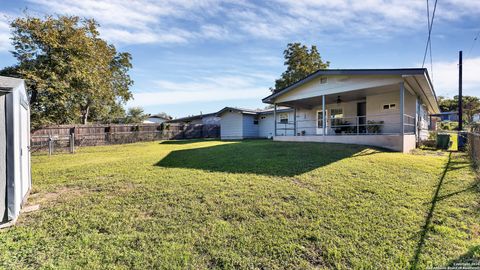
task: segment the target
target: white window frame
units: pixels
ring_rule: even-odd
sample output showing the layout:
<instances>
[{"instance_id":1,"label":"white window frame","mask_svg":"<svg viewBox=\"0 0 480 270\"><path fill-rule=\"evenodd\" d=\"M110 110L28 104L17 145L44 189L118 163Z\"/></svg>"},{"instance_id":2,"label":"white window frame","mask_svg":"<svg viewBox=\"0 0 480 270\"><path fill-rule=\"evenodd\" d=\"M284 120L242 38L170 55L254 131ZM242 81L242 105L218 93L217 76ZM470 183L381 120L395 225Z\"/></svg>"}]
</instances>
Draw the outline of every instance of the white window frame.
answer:
<instances>
[{"instance_id":1,"label":"white window frame","mask_svg":"<svg viewBox=\"0 0 480 270\"><path fill-rule=\"evenodd\" d=\"M279 116L279 123L282 124L288 124L289 119L288 114L289 113L280 113ZM282 120L286 120L286 122L282 122Z\"/></svg>"},{"instance_id":2,"label":"white window frame","mask_svg":"<svg viewBox=\"0 0 480 270\"><path fill-rule=\"evenodd\" d=\"M383 104L381 108L383 110L393 110L397 109L397 104L395 103L390 103L386 104ZM385 106L388 106L388 108L385 108ZM392 106L393 104L393 108Z\"/></svg>"},{"instance_id":3,"label":"white window frame","mask_svg":"<svg viewBox=\"0 0 480 270\"><path fill-rule=\"evenodd\" d=\"M337 107L333 108L330 108L330 118L334 119L337 118L343 118L344 116L343 107ZM333 110L339 110L342 112L339 114L333 114ZM342 115L338 117L337 116L337 115Z\"/></svg>"}]
</instances>

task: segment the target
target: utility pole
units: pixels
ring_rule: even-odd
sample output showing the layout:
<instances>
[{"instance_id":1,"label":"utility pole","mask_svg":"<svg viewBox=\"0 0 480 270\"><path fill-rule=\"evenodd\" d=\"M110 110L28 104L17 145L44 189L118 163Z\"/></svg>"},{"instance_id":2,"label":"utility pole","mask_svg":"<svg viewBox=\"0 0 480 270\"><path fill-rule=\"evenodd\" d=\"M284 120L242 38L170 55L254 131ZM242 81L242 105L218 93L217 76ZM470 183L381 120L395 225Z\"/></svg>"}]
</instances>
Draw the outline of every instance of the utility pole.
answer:
<instances>
[{"instance_id":1,"label":"utility pole","mask_svg":"<svg viewBox=\"0 0 480 270\"><path fill-rule=\"evenodd\" d=\"M462 51L459 51L459 73L458 98L458 130L461 131L462 131L463 127L463 106L462 83Z\"/></svg>"}]
</instances>

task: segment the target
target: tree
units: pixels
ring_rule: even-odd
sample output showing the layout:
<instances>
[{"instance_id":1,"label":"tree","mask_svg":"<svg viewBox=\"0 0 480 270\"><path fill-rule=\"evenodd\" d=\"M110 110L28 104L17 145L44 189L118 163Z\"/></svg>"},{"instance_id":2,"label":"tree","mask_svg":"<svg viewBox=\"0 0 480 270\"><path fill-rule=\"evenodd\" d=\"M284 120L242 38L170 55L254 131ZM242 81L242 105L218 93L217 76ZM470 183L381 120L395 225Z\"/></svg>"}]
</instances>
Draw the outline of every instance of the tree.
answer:
<instances>
[{"instance_id":1,"label":"tree","mask_svg":"<svg viewBox=\"0 0 480 270\"><path fill-rule=\"evenodd\" d=\"M480 98L473 96L463 96L462 99L464 118L462 119L468 123L473 123L473 116L478 113L480 113ZM441 111L446 112L453 111L458 112L458 102L459 98L457 94L453 99L446 98L441 96L438 97L439 106Z\"/></svg>"},{"instance_id":2,"label":"tree","mask_svg":"<svg viewBox=\"0 0 480 270\"><path fill-rule=\"evenodd\" d=\"M117 52L114 46L99 38L98 25L93 19L81 19L75 16L63 16L38 18L27 16L23 18L16 18L10 25L13 30L12 42L14 46L13 56L19 61L15 66L4 69L0 73L4 75L25 78L30 101L32 126L36 127L51 124L81 123L86 124L89 120L98 121L109 118L113 115L118 114L119 110L132 96L129 89L133 82L128 74L131 64L131 57L129 53Z\"/></svg>"},{"instance_id":3,"label":"tree","mask_svg":"<svg viewBox=\"0 0 480 270\"><path fill-rule=\"evenodd\" d=\"M275 92L286 87L292 84L321 69L325 69L329 67L330 63L329 61L324 62L321 57L315 45L312 45L310 49L306 46L299 43L289 43L286 50L284 52L284 56L285 60L284 65L288 67L285 72L282 73L281 78L275 81L275 88L271 90Z\"/></svg>"},{"instance_id":4,"label":"tree","mask_svg":"<svg viewBox=\"0 0 480 270\"><path fill-rule=\"evenodd\" d=\"M148 115L145 114L143 108L139 107L133 107L128 109L127 115L124 122L128 124L141 123L148 118Z\"/></svg>"}]
</instances>

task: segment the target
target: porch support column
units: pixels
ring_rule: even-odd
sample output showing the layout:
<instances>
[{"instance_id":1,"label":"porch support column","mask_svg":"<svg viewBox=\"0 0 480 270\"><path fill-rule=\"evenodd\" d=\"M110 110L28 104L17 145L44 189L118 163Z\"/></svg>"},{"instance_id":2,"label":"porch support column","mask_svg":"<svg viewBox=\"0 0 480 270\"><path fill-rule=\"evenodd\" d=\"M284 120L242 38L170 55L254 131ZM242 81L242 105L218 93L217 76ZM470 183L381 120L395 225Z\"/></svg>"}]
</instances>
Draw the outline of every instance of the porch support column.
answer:
<instances>
[{"instance_id":1,"label":"porch support column","mask_svg":"<svg viewBox=\"0 0 480 270\"><path fill-rule=\"evenodd\" d=\"M294 115L293 113L294 121L294 135L292 136L297 136L297 119L296 121L297 115L297 110L295 106L294 111Z\"/></svg>"},{"instance_id":2,"label":"porch support column","mask_svg":"<svg viewBox=\"0 0 480 270\"><path fill-rule=\"evenodd\" d=\"M274 118L273 116L274 120L274 137L277 136L277 106L278 105L274 104L274 116L273 114Z\"/></svg>"},{"instance_id":3,"label":"porch support column","mask_svg":"<svg viewBox=\"0 0 480 270\"><path fill-rule=\"evenodd\" d=\"M419 108L420 104L417 96L415 96L416 103L415 106L414 126L414 133L416 136L417 142L419 139L418 124L419 112Z\"/></svg>"},{"instance_id":4,"label":"porch support column","mask_svg":"<svg viewBox=\"0 0 480 270\"><path fill-rule=\"evenodd\" d=\"M404 91L405 91L404 87L404 83L402 81L400 84L400 125L401 125L400 130L402 137L404 134Z\"/></svg>"},{"instance_id":5,"label":"porch support column","mask_svg":"<svg viewBox=\"0 0 480 270\"><path fill-rule=\"evenodd\" d=\"M326 118L325 105L326 107L325 102L325 95L322 95L322 120L323 118L322 123L322 135L325 136L326 134Z\"/></svg>"}]
</instances>

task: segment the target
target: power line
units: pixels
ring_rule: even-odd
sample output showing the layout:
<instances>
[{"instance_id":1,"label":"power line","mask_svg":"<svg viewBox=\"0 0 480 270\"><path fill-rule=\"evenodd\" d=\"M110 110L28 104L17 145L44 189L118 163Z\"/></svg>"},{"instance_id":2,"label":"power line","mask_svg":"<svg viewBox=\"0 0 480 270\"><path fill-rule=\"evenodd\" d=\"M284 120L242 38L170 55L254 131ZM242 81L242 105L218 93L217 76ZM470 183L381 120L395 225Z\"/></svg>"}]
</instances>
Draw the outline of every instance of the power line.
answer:
<instances>
[{"instance_id":1,"label":"power line","mask_svg":"<svg viewBox=\"0 0 480 270\"><path fill-rule=\"evenodd\" d=\"M428 36L427 43L425 49L422 66L422 68L424 67L427 54L429 46L431 45L431 34L433 26L434 19L436 11L437 4L438 0L435 0L434 8L433 11L432 16L428 29ZM427 0L427 4L428 2L428 0Z\"/></svg>"},{"instance_id":2,"label":"power line","mask_svg":"<svg viewBox=\"0 0 480 270\"><path fill-rule=\"evenodd\" d=\"M433 75L433 65L432 48L432 43L430 40L429 44L430 58L430 70L432 82L434 80ZM430 17L429 4L429 0L427 0L427 25L428 23L427 29L430 25Z\"/></svg>"},{"instance_id":3,"label":"power line","mask_svg":"<svg viewBox=\"0 0 480 270\"><path fill-rule=\"evenodd\" d=\"M473 40L470 48L465 57L466 59L469 55L470 56L471 53L476 43L476 42L480 35L480 31L478 31L478 32L475 36Z\"/></svg>"}]
</instances>

